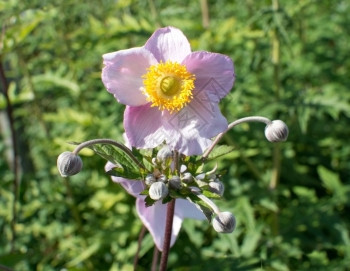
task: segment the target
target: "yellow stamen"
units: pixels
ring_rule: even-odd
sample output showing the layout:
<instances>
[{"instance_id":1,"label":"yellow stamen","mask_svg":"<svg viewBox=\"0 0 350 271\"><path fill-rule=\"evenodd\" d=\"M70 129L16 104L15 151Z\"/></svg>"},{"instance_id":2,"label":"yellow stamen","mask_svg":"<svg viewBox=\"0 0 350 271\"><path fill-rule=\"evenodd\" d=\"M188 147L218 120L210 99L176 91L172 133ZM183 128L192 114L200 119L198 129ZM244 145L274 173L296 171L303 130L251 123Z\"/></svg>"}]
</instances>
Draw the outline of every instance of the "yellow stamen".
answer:
<instances>
[{"instance_id":1,"label":"yellow stamen","mask_svg":"<svg viewBox=\"0 0 350 271\"><path fill-rule=\"evenodd\" d=\"M149 68L147 73L142 76L144 85L143 93L146 95L148 101L152 102L152 106L156 106L161 110L167 109L171 113L175 111L179 111L181 109L192 100L192 91L194 87L195 76L189 72L187 70L185 66L175 62L168 61L153 65Z\"/></svg>"}]
</instances>

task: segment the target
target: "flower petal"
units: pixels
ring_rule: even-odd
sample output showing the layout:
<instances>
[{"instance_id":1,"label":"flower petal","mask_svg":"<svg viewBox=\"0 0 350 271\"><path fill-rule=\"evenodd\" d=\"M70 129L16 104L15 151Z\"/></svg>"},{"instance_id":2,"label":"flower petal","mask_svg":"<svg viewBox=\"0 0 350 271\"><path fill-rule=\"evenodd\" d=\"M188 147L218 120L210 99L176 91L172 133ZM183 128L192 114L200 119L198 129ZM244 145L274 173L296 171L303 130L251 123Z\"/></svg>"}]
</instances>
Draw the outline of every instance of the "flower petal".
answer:
<instances>
[{"instance_id":1,"label":"flower petal","mask_svg":"<svg viewBox=\"0 0 350 271\"><path fill-rule=\"evenodd\" d=\"M175 215L181 218L182 219L186 218L190 218L200 220L205 220L206 218L204 214L192 203L187 200L179 199L177 199L176 202L175 211Z\"/></svg>"},{"instance_id":2,"label":"flower petal","mask_svg":"<svg viewBox=\"0 0 350 271\"><path fill-rule=\"evenodd\" d=\"M142 105L147 103L146 96L142 93L143 81L142 76L147 72L147 68L152 65L158 63L151 53L143 48L131 48L133 49L123 50L103 55L104 63L105 66L102 71L102 80L105 86L110 93L114 94L114 97L121 103L128 105L135 106Z\"/></svg>"},{"instance_id":3,"label":"flower petal","mask_svg":"<svg viewBox=\"0 0 350 271\"><path fill-rule=\"evenodd\" d=\"M137 148L153 148L161 144L165 139L162 125L162 120L161 111L159 111L157 107L151 107L150 104L147 104L142 106L134 107L127 106L124 115L124 126L126 133L128 139L131 145Z\"/></svg>"},{"instance_id":4,"label":"flower petal","mask_svg":"<svg viewBox=\"0 0 350 271\"><path fill-rule=\"evenodd\" d=\"M173 27L164 27L166 28L161 28L154 32L153 34L146 43L144 47L148 50L153 53L159 63L161 61L165 62L169 60L181 63L187 55L191 54L191 48L189 43L186 37L181 30Z\"/></svg>"},{"instance_id":5,"label":"flower petal","mask_svg":"<svg viewBox=\"0 0 350 271\"><path fill-rule=\"evenodd\" d=\"M137 212L142 222L150 232L158 249L161 251L163 250L163 246L165 230L167 208L167 204L163 204L159 201L150 207L146 207L143 199L138 198L136 201L136 206ZM175 205L175 209L173 223L171 242L171 246L174 244L181 228L182 222L185 217L189 217L197 219L203 219L204 215L197 214L193 209L194 207L188 204L192 204L187 201L182 199L177 199ZM192 210L185 210L182 208L189 208Z\"/></svg>"},{"instance_id":6,"label":"flower petal","mask_svg":"<svg viewBox=\"0 0 350 271\"><path fill-rule=\"evenodd\" d=\"M232 60L227 56L220 54L201 51L199 52L194 52L187 56L182 63L187 67L187 70L196 76L195 85L195 92L192 94L196 95L196 92L206 91L211 97L211 101L218 103L220 99L221 99L228 94L232 87L235 79L234 68Z\"/></svg>"},{"instance_id":7,"label":"flower petal","mask_svg":"<svg viewBox=\"0 0 350 271\"><path fill-rule=\"evenodd\" d=\"M171 114L166 111L163 114L163 122L166 138L166 142L173 148L186 155L200 155L212 144L210 139L227 129L227 121L221 113L217 103L210 101L210 98L207 92L200 92L193 99L191 103L178 112Z\"/></svg>"},{"instance_id":8,"label":"flower petal","mask_svg":"<svg viewBox=\"0 0 350 271\"><path fill-rule=\"evenodd\" d=\"M121 177L117 177L111 176L112 181L118 183L131 195L135 197L144 197L139 194L145 189L145 188L143 183L141 181L133 180L126 179ZM107 162L105 169L107 171L111 170L111 169L116 166L110 162Z\"/></svg>"}]
</instances>

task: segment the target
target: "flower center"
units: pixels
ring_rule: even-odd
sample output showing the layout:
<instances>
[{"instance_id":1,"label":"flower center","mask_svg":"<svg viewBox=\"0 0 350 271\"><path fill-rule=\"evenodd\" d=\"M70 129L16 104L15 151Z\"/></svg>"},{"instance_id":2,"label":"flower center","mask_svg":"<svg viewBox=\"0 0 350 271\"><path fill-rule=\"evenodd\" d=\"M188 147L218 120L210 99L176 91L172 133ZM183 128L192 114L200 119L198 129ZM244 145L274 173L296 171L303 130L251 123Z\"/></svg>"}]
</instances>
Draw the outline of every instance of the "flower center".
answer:
<instances>
[{"instance_id":1,"label":"flower center","mask_svg":"<svg viewBox=\"0 0 350 271\"><path fill-rule=\"evenodd\" d=\"M148 101L152 103L151 107L156 106L161 110L167 109L171 113L175 111L179 111L181 109L192 100L192 91L194 87L195 76L189 72L187 70L185 66L175 62L168 61L153 65L149 68L147 73L142 76L144 85L143 93L146 95Z\"/></svg>"}]
</instances>

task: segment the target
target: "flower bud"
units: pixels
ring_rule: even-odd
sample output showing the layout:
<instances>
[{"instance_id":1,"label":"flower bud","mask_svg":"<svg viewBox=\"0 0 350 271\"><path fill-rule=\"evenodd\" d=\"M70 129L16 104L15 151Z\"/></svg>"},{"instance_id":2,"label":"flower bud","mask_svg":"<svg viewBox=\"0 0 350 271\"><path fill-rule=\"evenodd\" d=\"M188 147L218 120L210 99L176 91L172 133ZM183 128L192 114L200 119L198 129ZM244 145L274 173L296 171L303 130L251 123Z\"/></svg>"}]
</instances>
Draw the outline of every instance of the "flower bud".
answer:
<instances>
[{"instance_id":1,"label":"flower bud","mask_svg":"<svg viewBox=\"0 0 350 271\"><path fill-rule=\"evenodd\" d=\"M169 181L169 185L173 188L177 190L181 188L181 180L179 176L174 176L170 178Z\"/></svg>"},{"instance_id":2,"label":"flower bud","mask_svg":"<svg viewBox=\"0 0 350 271\"><path fill-rule=\"evenodd\" d=\"M191 173L187 172L186 171L183 175L182 180L183 182L188 184L193 182L193 177Z\"/></svg>"},{"instance_id":3,"label":"flower bud","mask_svg":"<svg viewBox=\"0 0 350 271\"><path fill-rule=\"evenodd\" d=\"M224 192L224 185L221 181L217 180L216 181L210 182L209 183L210 191L220 196L222 196Z\"/></svg>"},{"instance_id":4,"label":"flower bud","mask_svg":"<svg viewBox=\"0 0 350 271\"><path fill-rule=\"evenodd\" d=\"M169 146L167 145L166 145L160 149L157 154L157 161L162 163L162 165L167 166L169 166L171 162L173 157L173 153Z\"/></svg>"},{"instance_id":5,"label":"flower bud","mask_svg":"<svg viewBox=\"0 0 350 271\"><path fill-rule=\"evenodd\" d=\"M158 181L166 183L168 179L167 179L166 175L162 174L158 176L160 177L157 178L157 182Z\"/></svg>"},{"instance_id":6,"label":"flower bud","mask_svg":"<svg viewBox=\"0 0 350 271\"><path fill-rule=\"evenodd\" d=\"M196 176L197 181L198 180L204 180L206 176L205 173L202 173Z\"/></svg>"},{"instance_id":7,"label":"flower bud","mask_svg":"<svg viewBox=\"0 0 350 271\"><path fill-rule=\"evenodd\" d=\"M195 194L201 193L202 192L200 188L193 186L191 187L189 187L191 192Z\"/></svg>"},{"instance_id":8,"label":"flower bud","mask_svg":"<svg viewBox=\"0 0 350 271\"><path fill-rule=\"evenodd\" d=\"M155 183L151 184L149 191L149 196L154 200L159 200L165 198L168 194L168 189L166 185L162 182L153 182Z\"/></svg>"},{"instance_id":9,"label":"flower bud","mask_svg":"<svg viewBox=\"0 0 350 271\"><path fill-rule=\"evenodd\" d=\"M213 220L213 222L212 222L214 230L220 233L230 233L234 231L236 225L236 221L234 216L229 212L220 212Z\"/></svg>"},{"instance_id":10,"label":"flower bud","mask_svg":"<svg viewBox=\"0 0 350 271\"><path fill-rule=\"evenodd\" d=\"M279 142L284 141L287 139L289 132L287 125L282 121L280 120L275 120L273 121L265 127L265 135L269 142Z\"/></svg>"},{"instance_id":11,"label":"flower bud","mask_svg":"<svg viewBox=\"0 0 350 271\"><path fill-rule=\"evenodd\" d=\"M67 151L60 154L57 159L57 167L61 176L66 177L74 175L80 172L82 168L83 164L83 163L80 157L72 152Z\"/></svg>"},{"instance_id":12,"label":"flower bud","mask_svg":"<svg viewBox=\"0 0 350 271\"><path fill-rule=\"evenodd\" d=\"M156 181L156 179L153 174L148 174L145 179L145 183L148 187L149 186Z\"/></svg>"}]
</instances>

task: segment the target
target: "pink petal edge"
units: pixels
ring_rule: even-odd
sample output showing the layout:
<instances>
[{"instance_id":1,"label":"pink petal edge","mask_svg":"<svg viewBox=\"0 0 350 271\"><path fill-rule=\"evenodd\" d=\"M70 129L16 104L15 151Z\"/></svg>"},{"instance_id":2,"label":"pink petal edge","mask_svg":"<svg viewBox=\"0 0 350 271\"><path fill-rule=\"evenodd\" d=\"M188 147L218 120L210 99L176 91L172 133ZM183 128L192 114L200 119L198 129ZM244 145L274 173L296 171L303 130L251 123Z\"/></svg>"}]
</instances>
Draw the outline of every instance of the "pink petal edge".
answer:
<instances>
[{"instance_id":1,"label":"pink petal edge","mask_svg":"<svg viewBox=\"0 0 350 271\"><path fill-rule=\"evenodd\" d=\"M174 27L169 26L167 27L161 28L154 32L152 36L149 39L143 47L151 52L152 52L155 57L158 61L166 62L167 60L174 61L180 63L184 60L185 57L191 53L191 48L189 42L186 37L181 30Z\"/></svg>"},{"instance_id":2,"label":"pink petal edge","mask_svg":"<svg viewBox=\"0 0 350 271\"><path fill-rule=\"evenodd\" d=\"M197 51L199 52L194 52L187 56L182 63L187 67L188 71L196 76L194 96L198 92L204 91L211 96L211 101L218 103L221 99L227 95L233 86L234 81L235 77L234 70L234 66L232 60L228 56L216 53L207 52L203 51Z\"/></svg>"},{"instance_id":3,"label":"pink petal edge","mask_svg":"<svg viewBox=\"0 0 350 271\"><path fill-rule=\"evenodd\" d=\"M103 55L104 62L105 66L102 71L102 80L108 92L112 93L119 102L126 105L135 106L143 105L147 103L146 96L142 93L143 83L142 75L144 75L149 67L157 62L153 55L147 50L143 48L133 48L131 49L123 50Z\"/></svg>"}]
</instances>

